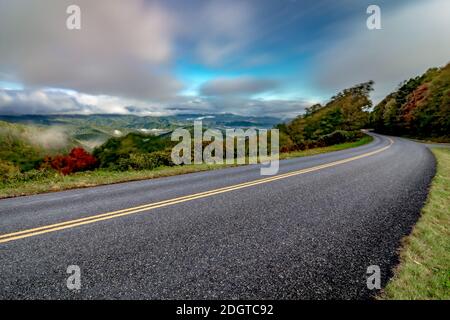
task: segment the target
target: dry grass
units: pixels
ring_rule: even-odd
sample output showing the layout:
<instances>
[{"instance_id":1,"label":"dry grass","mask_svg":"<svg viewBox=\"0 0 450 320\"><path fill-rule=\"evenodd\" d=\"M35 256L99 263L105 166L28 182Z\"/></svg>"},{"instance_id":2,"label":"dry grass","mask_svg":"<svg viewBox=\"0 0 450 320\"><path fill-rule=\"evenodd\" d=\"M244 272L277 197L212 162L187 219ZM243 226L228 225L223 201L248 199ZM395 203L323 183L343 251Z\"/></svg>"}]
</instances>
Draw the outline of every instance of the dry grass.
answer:
<instances>
[{"instance_id":1,"label":"dry grass","mask_svg":"<svg viewBox=\"0 0 450 320\"><path fill-rule=\"evenodd\" d=\"M380 298L385 299L407 300L428 299L450 299L450 149L436 148L432 150L438 161L437 173L433 181L429 196L421 217L410 236L405 237L400 255L400 263L396 270L395 275L388 284Z\"/></svg>"}]
</instances>

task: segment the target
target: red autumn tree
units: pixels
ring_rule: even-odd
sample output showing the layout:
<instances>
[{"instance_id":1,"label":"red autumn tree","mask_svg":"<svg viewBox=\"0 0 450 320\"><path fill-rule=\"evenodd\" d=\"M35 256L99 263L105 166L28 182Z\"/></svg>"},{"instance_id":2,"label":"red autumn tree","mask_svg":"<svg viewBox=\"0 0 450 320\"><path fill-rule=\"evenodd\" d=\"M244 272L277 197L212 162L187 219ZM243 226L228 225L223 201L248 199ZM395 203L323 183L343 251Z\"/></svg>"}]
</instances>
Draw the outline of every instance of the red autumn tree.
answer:
<instances>
[{"instance_id":1,"label":"red autumn tree","mask_svg":"<svg viewBox=\"0 0 450 320\"><path fill-rule=\"evenodd\" d=\"M46 156L46 163L49 163L52 168L58 171L63 175L67 175L75 172L89 170L95 168L97 164L97 159L82 148L78 147L71 150L71 152L67 155L59 155L52 158Z\"/></svg>"}]
</instances>

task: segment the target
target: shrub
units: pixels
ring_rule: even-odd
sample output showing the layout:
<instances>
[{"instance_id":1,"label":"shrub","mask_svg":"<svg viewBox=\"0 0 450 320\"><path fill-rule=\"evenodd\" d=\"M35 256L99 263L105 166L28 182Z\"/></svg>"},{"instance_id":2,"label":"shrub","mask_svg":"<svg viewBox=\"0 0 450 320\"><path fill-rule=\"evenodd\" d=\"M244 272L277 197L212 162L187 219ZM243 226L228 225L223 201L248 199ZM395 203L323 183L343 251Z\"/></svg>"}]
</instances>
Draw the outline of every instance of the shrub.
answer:
<instances>
[{"instance_id":1,"label":"shrub","mask_svg":"<svg viewBox=\"0 0 450 320\"><path fill-rule=\"evenodd\" d=\"M122 171L131 170L151 170L163 166L172 166L173 164L171 160L170 152L166 151L156 151L158 152L147 153L149 154L141 153L133 153L128 156L130 157L123 157L118 160L117 165L117 169Z\"/></svg>"},{"instance_id":2,"label":"shrub","mask_svg":"<svg viewBox=\"0 0 450 320\"><path fill-rule=\"evenodd\" d=\"M67 175L76 172L90 170L96 168L97 164L97 159L93 156L80 147L78 147L71 150L71 152L67 155L60 155L53 157L46 157L42 166L42 168L50 167L49 166L64 175Z\"/></svg>"},{"instance_id":3,"label":"shrub","mask_svg":"<svg viewBox=\"0 0 450 320\"><path fill-rule=\"evenodd\" d=\"M338 130L326 135L321 136L316 143L321 146L328 146L342 143L355 141L363 136L363 133L359 131L348 131Z\"/></svg>"},{"instance_id":4,"label":"shrub","mask_svg":"<svg viewBox=\"0 0 450 320\"><path fill-rule=\"evenodd\" d=\"M298 149L298 145L297 147L296 145L289 136L289 135L284 132L280 130L279 135L279 141L280 151L281 153L295 151Z\"/></svg>"},{"instance_id":5,"label":"shrub","mask_svg":"<svg viewBox=\"0 0 450 320\"><path fill-rule=\"evenodd\" d=\"M150 159L153 163L154 164L154 168L162 166L172 166L174 165L171 158L171 150L167 150L165 151L160 151L151 153L148 155Z\"/></svg>"},{"instance_id":6,"label":"shrub","mask_svg":"<svg viewBox=\"0 0 450 320\"><path fill-rule=\"evenodd\" d=\"M3 182L9 182L9 181L14 179L18 176L20 176L20 169L12 163L7 161L0 160L0 181Z\"/></svg>"},{"instance_id":7,"label":"shrub","mask_svg":"<svg viewBox=\"0 0 450 320\"><path fill-rule=\"evenodd\" d=\"M156 136L146 134L134 133L130 133L127 135L122 137L109 139L107 142L93 151L93 155L99 160L100 167L104 168L115 167L121 162L124 162L123 158L127 159L132 154L142 154L146 155L152 153L161 151L162 152L168 148L172 148L177 143L171 141L170 135Z\"/></svg>"},{"instance_id":8,"label":"shrub","mask_svg":"<svg viewBox=\"0 0 450 320\"><path fill-rule=\"evenodd\" d=\"M54 175L58 173L51 168L49 167L43 167L39 170L35 169L23 172L20 171L19 167L7 161L0 160L0 183L11 183L31 181L40 180L54 176Z\"/></svg>"},{"instance_id":9,"label":"shrub","mask_svg":"<svg viewBox=\"0 0 450 320\"><path fill-rule=\"evenodd\" d=\"M40 180L53 177L58 174L56 171L50 168L44 168L39 170L33 169L31 170L23 173L19 176L17 178L18 181L31 181Z\"/></svg>"}]
</instances>

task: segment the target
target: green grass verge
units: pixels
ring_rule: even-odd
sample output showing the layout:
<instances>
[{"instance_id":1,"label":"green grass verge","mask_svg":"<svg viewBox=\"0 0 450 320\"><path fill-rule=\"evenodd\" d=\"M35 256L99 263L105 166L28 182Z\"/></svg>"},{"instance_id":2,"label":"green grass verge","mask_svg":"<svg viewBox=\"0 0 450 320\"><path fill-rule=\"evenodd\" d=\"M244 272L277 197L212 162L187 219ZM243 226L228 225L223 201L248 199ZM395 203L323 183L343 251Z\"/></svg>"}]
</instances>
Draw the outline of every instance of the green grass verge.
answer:
<instances>
[{"instance_id":1,"label":"green grass verge","mask_svg":"<svg viewBox=\"0 0 450 320\"><path fill-rule=\"evenodd\" d=\"M450 138L448 137L433 138L425 139L420 139L413 137L404 136L405 138L418 142L423 143L436 144L440 144L440 143L445 145L450 143Z\"/></svg>"},{"instance_id":2,"label":"green grass verge","mask_svg":"<svg viewBox=\"0 0 450 320\"><path fill-rule=\"evenodd\" d=\"M379 298L401 300L450 299L450 149L434 148L433 152L437 160L437 174L433 180L429 196L422 212L422 216L409 236L404 239L400 254L400 263L396 270L394 275Z\"/></svg>"},{"instance_id":3,"label":"green grass verge","mask_svg":"<svg viewBox=\"0 0 450 320\"><path fill-rule=\"evenodd\" d=\"M198 165L190 165L171 167L161 167L153 170L131 171L119 172L121 171L97 170L89 172L82 172L66 176L62 176L58 174L50 178L43 178L39 180L13 183L0 184L0 199L4 198L20 196L59 191L78 188L82 188L125 182L157 178L197 172L210 170L214 170L238 165L213 165L202 164ZM360 146L370 142L374 139L369 136L365 136L356 142L345 143L322 148L318 148L281 154L280 159L309 156L323 153L336 151Z\"/></svg>"},{"instance_id":4,"label":"green grass verge","mask_svg":"<svg viewBox=\"0 0 450 320\"><path fill-rule=\"evenodd\" d=\"M355 142L350 142L339 144L334 145L326 147L315 148L311 149L280 154L280 159L286 159L298 157L302 157L315 155L323 153L331 152L336 151L352 148L364 145L369 143L373 141L373 137L367 135Z\"/></svg>"}]
</instances>

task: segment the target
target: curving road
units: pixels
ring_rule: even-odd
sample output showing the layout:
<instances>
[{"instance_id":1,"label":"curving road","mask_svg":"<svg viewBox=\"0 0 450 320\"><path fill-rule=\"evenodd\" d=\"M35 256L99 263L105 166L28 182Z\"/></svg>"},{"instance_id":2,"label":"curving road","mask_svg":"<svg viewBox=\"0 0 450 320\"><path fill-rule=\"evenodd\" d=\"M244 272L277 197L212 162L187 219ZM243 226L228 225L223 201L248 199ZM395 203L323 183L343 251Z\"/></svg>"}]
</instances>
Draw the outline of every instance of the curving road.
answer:
<instances>
[{"instance_id":1,"label":"curving road","mask_svg":"<svg viewBox=\"0 0 450 320\"><path fill-rule=\"evenodd\" d=\"M281 161L279 176L275 178L260 177L259 166L246 166L158 179L10 199L0 200L0 299L91 299L95 298L130 299L354 299L369 299L375 292L368 290L366 284L368 265L380 265L382 285L386 283L396 262L396 251L402 238L417 220L435 170L435 159L425 146L403 139L374 135L374 142L358 148L303 158ZM69 290L66 285L68 265L78 265L81 270L81 290Z\"/></svg>"}]
</instances>

